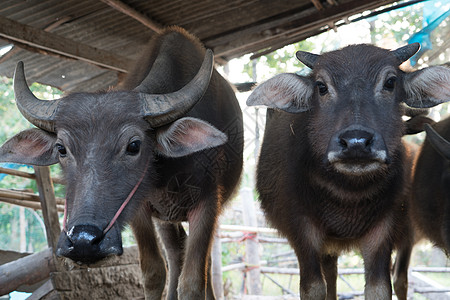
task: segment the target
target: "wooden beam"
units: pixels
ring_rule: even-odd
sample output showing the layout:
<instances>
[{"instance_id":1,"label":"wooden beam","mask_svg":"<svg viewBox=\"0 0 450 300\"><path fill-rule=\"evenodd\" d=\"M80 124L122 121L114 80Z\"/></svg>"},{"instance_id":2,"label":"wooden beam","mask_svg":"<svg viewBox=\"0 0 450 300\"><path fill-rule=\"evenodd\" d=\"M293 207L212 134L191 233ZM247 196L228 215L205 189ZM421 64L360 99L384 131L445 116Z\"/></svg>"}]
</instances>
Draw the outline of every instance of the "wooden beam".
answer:
<instances>
[{"instance_id":1,"label":"wooden beam","mask_svg":"<svg viewBox=\"0 0 450 300\"><path fill-rule=\"evenodd\" d=\"M10 262L0 266L0 295L7 294L15 290L20 286L25 284L30 285L43 280L49 277L51 271L55 271L54 259L53 258L52 249L48 248L46 250L24 257L12 262Z\"/></svg>"},{"instance_id":2,"label":"wooden beam","mask_svg":"<svg viewBox=\"0 0 450 300\"><path fill-rule=\"evenodd\" d=\"M57 244L61 229L59 222L58 214L53 185L50 175L50 171L49 167L45 167L35 166L36 180L39 192L44 220L46 228L47 237L48 245L54 249L56 249Z\"/></svg>"},{"instance_id":3,"label":"wooden beam","mask_svg":"<svg viewBox=\"0 0 450 300\"><path fill-rule=\"evenodd\" d=\"M359 21L363 19L376 16L382 13L412 5L424 0L412 0L412 1L395 5L379 10L374 11L367 15L363 16L350 20L346 17L343 17L344 22L337 24L328 25L328 29L324 27L318 30L311 29L310 31L301 30L298 32L295 31L285 37L278 42L274 44L270 43L268 47L268 43L264 44L254 44L253 47L248 49L249 52L257 52L251 56L250 59L255 59L268 54L281 48L285 46L305 39L313 35L317 35L327 31L332 28L336 30L340 26ZM230 54L232 55L227 55L227 58L230 59L241 55ZM266 50L259 51L259 49L264 49Z\"/></svg>"},{"instance_id":4,"label":"wooden beam","mask_svg":"<svg viewBox=\"0 0 450 300\"><path fill-rule=\"evenodd\" d=\"M56 55L79 60L117 71L126 73L133 62L132 60L85 44L79 43L64 37L20 23L4 17L0 17L0 37L18 44L23 45Z\"/></svg>"},{"instance_id":5,"label":"wooden beam","mask_svg":"<svg viewBox=\"0 0 450 300\"><path fill-rule=\"evenodd\" d=\"M350 15L356 14L362 11L373 9L385 4L393 2L395 0L382 0L378 1L368 0L353 0L338 5L329 7L321 11L302 11L284 18L254 26L241 31L232 32L221 36L217 36L212 39L204 41L207 46L212 48L217 56L234 57L249 53L249 49L260 48L258 49L268 48L272 45L281 43L285 40L294 35L299 35L306 32L317 30L321 27Z\"/></svg>"},{"instance_id":6,"label":"wooden beam","mask_svg":"<svg viewBox=\"0 0 450 300\"><path fill-rule=\"evenodd\" d=\"M245 255L247 263L252 266L247 273L248 277L247 286L249 294L256 295L262 295L262 287L260 279L261 275L260 267L259 248L258 236L256 232L249 235L245 235L246 255ZM258 226L257 222L256 209L254 205L253 198L253 191L249 188L242 188L240 192L241 199L243 206L243 220L245 225L252 227L256 227Z\"/></svg>"},{"instance_id":7,"label":"wooden beam","mask_svg":"<svg viewBox=\"0 0 450 300\"><path fill-rule=\"evenodd\" d=\"M131 17L144 25L149 28L153 31L157 33L159 33L162 31L163 27L162 25L143 14L137 11L131 7L121 1L117 0L100 0L103 2L122 13L127 15Z\"/></svg>"},{"instance_id":8,"label":"wooden beam","mask_svg":"<svg viewBox=\"0 0 450 300\"><path fill-rule=\"evenodd\" d=\"M318 10L323 10L324 8L320 1L321 0L310 0L316 8Z\"/></svg>"}]
</instances>

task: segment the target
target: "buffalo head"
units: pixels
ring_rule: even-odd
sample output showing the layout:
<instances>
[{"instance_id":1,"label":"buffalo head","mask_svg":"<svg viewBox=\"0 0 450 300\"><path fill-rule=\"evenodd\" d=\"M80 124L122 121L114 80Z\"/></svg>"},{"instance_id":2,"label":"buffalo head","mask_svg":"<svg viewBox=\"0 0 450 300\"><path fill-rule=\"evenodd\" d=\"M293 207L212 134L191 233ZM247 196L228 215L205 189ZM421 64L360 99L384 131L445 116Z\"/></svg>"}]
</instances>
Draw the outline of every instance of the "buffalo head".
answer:
<instances>
[{"instance_id":1,"label":"buffalo head","mask_svg":"<svg viewBox=\"0 0 450 300\"><path fill-rule=\"evenodd\" d=\"M202 66L194 78L178 91L166 94L149 94L141 92L139 87L132 91L116 91L93 93L75 93L53 101L38 100L28 88L24 74L23 63L18 63L14 78L14 88L17 105L24 117L38 128L23 131L6 142L0 149L0 161L16 162L37 165L48 165L60 163L67 180L67 222L58 242L57 254L85 263L95 262L109 255L122 253L121 230L125 223L129 221L151 191L156 175L153 165L159 156L174 158L188 155L197 151L220 145L226 142L226 136L210 124L195 118L183 117L202 97L209 85L213 64L212 52L207 50ZM123 206L125 200L127 205Z\"/></svg>"},{"instance_id":2,"label":"buffalo head","mask_svg":"<svg viewBox=\"0 0 450 300\"><path fill-rule=\"evenodd\" d=\"M308 112L308 127L303 129L308 132L308 141L302 141L310 144L316 157L337 172L351 176L369 175L386 169L401 146L400 139L404 131L401 117L403 112L402 103L415 108L424 108L431 107L450 99L450 90L448 84L450 80L450 72L448 68L436 66L409 73L401 70L399 66L419 50L419 43L405 46L393 51L386 50L370 45L352 45L339 50L317 55L301 51L297 52L297 58L307 66L313 69L311 74L305 77L294 74L280 74L258 86L247 100L248 105L263 105L294 114Z\"/></svg>"}]
</instances>

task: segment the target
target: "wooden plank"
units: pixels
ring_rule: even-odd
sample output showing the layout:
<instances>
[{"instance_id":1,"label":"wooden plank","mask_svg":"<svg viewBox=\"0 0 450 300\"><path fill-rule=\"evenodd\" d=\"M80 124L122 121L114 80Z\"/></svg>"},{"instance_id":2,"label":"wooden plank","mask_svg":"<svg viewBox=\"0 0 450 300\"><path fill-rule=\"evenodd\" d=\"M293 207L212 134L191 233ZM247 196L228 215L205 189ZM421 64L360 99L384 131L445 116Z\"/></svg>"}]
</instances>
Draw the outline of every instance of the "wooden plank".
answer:
<instances>
[{"instance_id":1,"label":"wooden plank","mask_svg":"<svg viewBox=\"0 0 450 300\"><path fill-rule=\"evenodd\" d=\"M25 299L30 300L39 300L48 295L54 290L54 288L51 280L48 280L40 287L32 293L32 295Z\"/></svg>"},{"instance_id":2,"label":"wooden plank","mask_svg":"<svg viewBox=\"0 0 450 300\"><path fill-rule=\"evenodd\" d=\"M4 17L0 17L0 37L5 39L11 41L44 51L61 56L84 61L106 68L126 73L133 62L127 58L84 44L76 42L67 38L17 22Z\"/></svg>"},{"instance_id":3,"label":"wooden plank","mask_svg":"<svg viewBox=\"0 0 450 300\"><path fill-rule=\"evenodd\" d=\"M224 298L223 282L222 267L222 249L220 235L220 230L218 227L216 230L214 239L211 251L211 272L213 289L217 300L223 300Z\"/></svg>"},{"instance_id":4,"label":"wooden plank","mask_svg":"<svg viewBox=\"0 0 450 300\"><path fill-rule=\"evenodd\" d=\"M450 289L447 287L445 287L424 275L413 271L410 276L410 282L412 282L414 292L426 294L426 299L437 300L450 300Z\"/></svg>"},{"instance_id":5,"label":"wooden plank","mask_svg":"<svg viewBox=\"0 0 450 300\"><path fill-rule=\"evenodd\" d=\"M321 0L310 0L314 5L317 10L323 10L324 8L320 1Z\"/></svg>"},{"instance_id":6,"label":"wooden plank","mask_svg":"<svg viewBox=\"0 0 450 300\"><path fill-rule=\"evenodd\" d=\"M48 248L46 250L27 256L0 266L0 295L7 294L15 290L20 286L25 284L30 285L48 278L51 272L55 270L53 260L52 249Z\"/></svg>"},{"instance_id":7,"label":"wooden plank","mask_svg":"<svg viewBox=\"0 0 450 300\"><path fill-rule=\"evenodd\" d=\"M162 31L163 27L162 25L134 9L121 1L117 0L100 0L103 2L122 13L123 13L129 16L138 21L153 31L157 33L159 33Z\"/></svg>"},{"instance_id":8,"label":"wooden plank","mask_svg":"<svg viewBox=\"0 0 450 300\"><path fill-rule=\"evenodd\" d=\"M244 236L246 248L246 260L249 266L248 275L248 288L249 294L256 295L261 295L262 291L262 287L260 279L261 272L260 268L259 249L258 237L257 233L249 233ZM240 194L243 206L243 220L245 225L253 227L257 227L257 220L253 198L253 191L249 188L241 188Z\"/></svg>"},{"instance_id":9,"label":"wooden plank","mask_svg":"<svg viewBox=\"0 0 450 300\"><path fill-rule=\"evenodd\" d=\"M56 247L61 230L58 215L55 196L53 186L52 180L50 176L50 167L45 167L35 166L36 181L38 187L44 221L46 228L48 246L56 250Z\"/></svg>"}]
</instances>

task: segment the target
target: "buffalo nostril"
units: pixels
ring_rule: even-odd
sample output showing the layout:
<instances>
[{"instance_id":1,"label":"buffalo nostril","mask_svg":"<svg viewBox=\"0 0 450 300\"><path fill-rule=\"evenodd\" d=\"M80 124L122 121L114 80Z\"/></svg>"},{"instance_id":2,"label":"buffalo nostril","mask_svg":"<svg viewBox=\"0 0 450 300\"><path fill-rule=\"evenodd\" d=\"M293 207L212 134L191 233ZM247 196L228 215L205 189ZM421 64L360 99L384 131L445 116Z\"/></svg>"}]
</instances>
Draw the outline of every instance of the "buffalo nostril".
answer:
<instances>
[{"instance_id":1,"label":"buffalo nostril","mask_svg":"<svg viewBox=\"0 0 450 300\"><path fill-rule=\"evenodd\" d=\"M67 232L67 236L70 242L74 245L80 245L82 244L87 245L91 245L98 244L102 240L103 236L103 231L99 227L91 225L78 225L73 227Z\"/></svg>"},{"instance_id":2,"label":"buffalo nostril","mask_svg":"<svg viewBox=\"0 0 450 300\"><path fill-rule=\"evenodd\" d=\"M343 149L347 148L347 142L345 141L346 140L341 138L339 141L339 145L343 148L345 148Z\"/></svg>"},{"instance_id":3,"label":"buffalo nostril","mask_svg":"<svg viewBox=\"0 0 450 300\"><path fill-rule=\"evenodd\" d=\"M373 134L369 132L361 130L351 130L345 132L339 136L339 144L342 149L345 150L359 149L367 151L371 148L373 144L374 138Z\"/></svg>"}]
</instances>

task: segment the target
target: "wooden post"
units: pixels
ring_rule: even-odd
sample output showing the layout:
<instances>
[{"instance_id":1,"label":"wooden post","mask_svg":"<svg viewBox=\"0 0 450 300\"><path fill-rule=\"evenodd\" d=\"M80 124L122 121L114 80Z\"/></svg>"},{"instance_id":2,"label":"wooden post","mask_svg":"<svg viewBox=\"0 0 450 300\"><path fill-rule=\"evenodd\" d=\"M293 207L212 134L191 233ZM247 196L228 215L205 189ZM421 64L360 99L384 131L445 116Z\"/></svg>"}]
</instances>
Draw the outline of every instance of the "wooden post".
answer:
<instances>
[{"instance_id":1,"label":"wooden post","mask_svg":"<svg viewBox=\"0 0 450 300\"><path fill-rule=\"evenodd\" d=\"M247 237L245 241L246 243L246 259L248 266L248 283L247 287L250 295L261 295L262 289L260 279L260 271L259 246L257 234L256 232L249 232ZM257 222L252 190L249 188L242 188L241 191L241 197L243 205L243 214L244 224L253 227L257 227Z\"/></svg>"},{"instance_id":2,"label":"wooden post","mask_svg":"<svg viewBox=\"0 0 450 300\"><path fill-rule=\"evenodd\" d=\"M216 299L219 300L223 300L224 298L223 284L222 273L222 252L220 234L220 230L221 229L217 228L215 236L212 247L211 255L212 265L212 282Z\"/></svg>"},{"instance_id":3,"label":"wooden post","mask_svg":"<svg viewBox=\"0 0 450 300\"><path fill-rule=\"evenodd\" d=\"M46 227L47 239L49 247L56 249L56 247L61 230L58 215L55 196L54 191L52 180L50 176L50 167L43 167L35 166L36 181L38 187L44 221Z\"/></svg>"}]
</instances>

